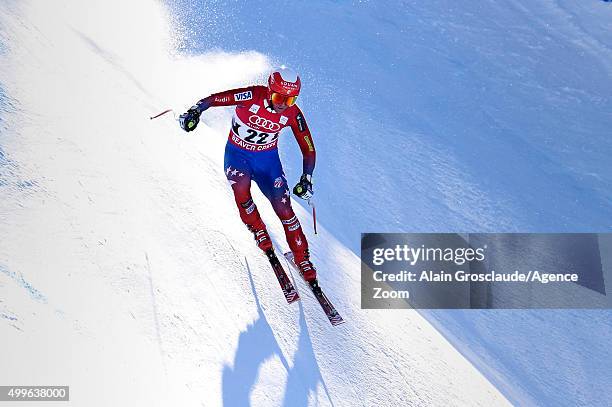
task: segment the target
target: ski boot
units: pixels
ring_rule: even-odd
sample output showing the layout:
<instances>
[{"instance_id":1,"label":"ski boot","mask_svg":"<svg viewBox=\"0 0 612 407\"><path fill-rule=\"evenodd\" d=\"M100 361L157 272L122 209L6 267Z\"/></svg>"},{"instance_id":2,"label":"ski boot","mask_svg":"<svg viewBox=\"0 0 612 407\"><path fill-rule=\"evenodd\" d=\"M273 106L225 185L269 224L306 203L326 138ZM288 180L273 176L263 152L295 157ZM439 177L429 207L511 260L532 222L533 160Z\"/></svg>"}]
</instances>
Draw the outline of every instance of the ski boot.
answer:
<instances>
[{"instance_id":1,"label":"ski boot","mask_svg":"<svg viewBox=\"0 0 612 407\"><path fill-rule=\"evenodd\" d=\"M316 277L316 270L309 258L309 254L308 249L302 253L299 253L300 257L294 255L295 263L299 271L303 278L311 287L313 292L317 295L321 294L321 289L319 286L318 281Z\"/></svg>"},{"instance_id":2,"label":"ski boot","mask_svg":"<svg viewBox=\"0 0 612 407\"><path fill-rule=\"evenodd\" d=\"M273 249L272 241L265 227L260 229L256 229L249 226L249 229L253 234L257 245L262 251L267 252Z\"/></svg>"}]
</instances>

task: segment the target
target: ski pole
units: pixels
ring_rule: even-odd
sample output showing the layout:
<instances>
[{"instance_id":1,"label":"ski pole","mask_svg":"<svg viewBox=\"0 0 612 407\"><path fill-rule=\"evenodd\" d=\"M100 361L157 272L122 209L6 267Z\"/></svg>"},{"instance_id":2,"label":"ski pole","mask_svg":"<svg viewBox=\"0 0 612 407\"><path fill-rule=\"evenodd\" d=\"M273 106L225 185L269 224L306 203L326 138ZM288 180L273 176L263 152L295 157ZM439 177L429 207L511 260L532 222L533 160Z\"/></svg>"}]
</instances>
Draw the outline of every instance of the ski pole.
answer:
<instances>
[{"instance_id":1,"label":"ski pole","mask_svg":"<svg viewBox=\"0 0 612 407\"><path fill-rule=\"evenodd\" d=\"M173 111L173 109L167 109L162 112L150 117L150 120L157 118L165 114Z\"/></svg>"},{"instance_id":2,"label":"ski pole","mask_svg":"<svg viewBox=\"0 0 612 407\"><path fill-rule=\"evenodd\" d=\"M311 206L312 210L313 220L314 233L317 234L317 230L316 213L316 209L314 203L315 202L311 199L308 200L308 205Z\"/></svg>"}]
</instances>

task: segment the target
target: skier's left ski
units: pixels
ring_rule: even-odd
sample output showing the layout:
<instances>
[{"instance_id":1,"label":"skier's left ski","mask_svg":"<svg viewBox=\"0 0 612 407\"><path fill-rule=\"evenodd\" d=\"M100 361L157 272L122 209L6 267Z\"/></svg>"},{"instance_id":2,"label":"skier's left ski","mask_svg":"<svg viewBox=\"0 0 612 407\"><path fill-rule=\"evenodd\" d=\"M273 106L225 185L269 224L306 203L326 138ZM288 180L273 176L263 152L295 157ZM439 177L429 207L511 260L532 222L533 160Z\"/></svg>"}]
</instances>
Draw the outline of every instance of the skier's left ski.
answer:
<instances>
[{"instance_id":1,"label":"skier's left ski","mask_svg":"<svg viewBox=\"0 0 612 407\"><path fill-rule=\"evenodd\" d=\"M275 253L273 249L271 249L265 252L280 285L284 295L288 303L290 304L300 299L297 291L290 280L278 258Z\"/></svg>"},{"instance_id":2,"label":"skier's left ski","mask_svg":"<svg viewBox=\"0 0 612 407\"><path fill-rule=\"evenodd\" d=\"M340 325L345 322L344 320L337 311L334 306L324 293L318 283L315 279L314 282L307 282L308 285L311 291L319 303L322 309L325 313L330 322L334 326ZM299 268L295 265L293 255L290 251L284 254L284 255L292 267L301 275Z\"/></svg>"}]
</instances>

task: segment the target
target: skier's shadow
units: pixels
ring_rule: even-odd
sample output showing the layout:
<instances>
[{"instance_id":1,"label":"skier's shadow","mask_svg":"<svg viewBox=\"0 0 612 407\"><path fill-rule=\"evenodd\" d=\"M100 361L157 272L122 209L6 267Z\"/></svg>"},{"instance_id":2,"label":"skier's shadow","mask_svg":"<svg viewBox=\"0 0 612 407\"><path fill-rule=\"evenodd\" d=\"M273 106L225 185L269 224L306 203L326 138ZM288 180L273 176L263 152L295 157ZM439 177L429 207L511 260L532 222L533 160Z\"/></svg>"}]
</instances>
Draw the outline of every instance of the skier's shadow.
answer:
<instances>
[{"instance_id":1,"label":"skier's shadow","mask_svg":"<svg viewBox=\"0 0 612 407\"><path fill-rule=\"evenodd\" d=\"M317 386L320 382L326 393L328 401L333 405L327 388L323 379L313 350L302 304L299 302L300 312L300 332L294 362L291 369L278 343L261 307L254 284L250 268L247 261L247 269L252 291L255 298L258 314L258 319L240 334L233 366L225 365L222 374L222 391L223 403L224 407L245 406L250 406L250 394L256 382L259 369L264 362L274 355L278 356L287 373L287 379L282 407L306 407L308 403L308 397L311 391L316 392Z\"/></svg>"}]
</instances>

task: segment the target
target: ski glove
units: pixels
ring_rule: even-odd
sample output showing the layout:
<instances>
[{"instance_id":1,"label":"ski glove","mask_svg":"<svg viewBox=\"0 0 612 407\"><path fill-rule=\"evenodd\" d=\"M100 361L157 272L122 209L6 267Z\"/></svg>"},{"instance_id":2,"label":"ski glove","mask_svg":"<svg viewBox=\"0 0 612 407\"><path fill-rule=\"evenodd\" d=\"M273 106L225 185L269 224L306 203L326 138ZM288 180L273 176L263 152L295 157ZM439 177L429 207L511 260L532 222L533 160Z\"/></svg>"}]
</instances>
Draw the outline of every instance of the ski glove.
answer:
<instances>
[{"instance_id":1,"label":"ski glove","mask_svg":"<svg viewBox=\"0 0 612 407\"><path fill-rule=\"evenodd\" d=\"M201 113L198 106L192 106L187 112L180 115L179 118L179 123L182 129L187 132L194 130L199 122L199 118Z\"/></svg>"},{"instance_id":2,"label":"ski glove","mask_svg":"<svg viewBox=\"0 0 612 407\"><path fill-rule=\"evenodd\" d=\"M294 186L293 193L297 196L305 200L310 199L313 195L313 190L311 181L312 177L310 174L303 174L300 179L300 181Z\"/></svg>"}]
</instances>

